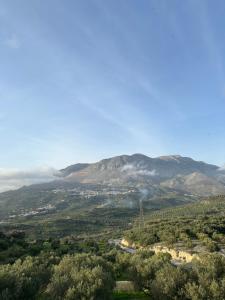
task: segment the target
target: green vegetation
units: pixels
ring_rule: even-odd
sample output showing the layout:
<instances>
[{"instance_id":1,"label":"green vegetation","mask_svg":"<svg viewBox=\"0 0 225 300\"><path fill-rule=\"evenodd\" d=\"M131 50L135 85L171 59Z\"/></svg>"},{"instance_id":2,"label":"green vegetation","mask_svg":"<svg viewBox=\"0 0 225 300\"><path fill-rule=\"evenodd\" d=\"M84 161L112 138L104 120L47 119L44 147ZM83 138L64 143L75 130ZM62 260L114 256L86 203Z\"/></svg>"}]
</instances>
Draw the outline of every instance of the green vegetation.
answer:
<instances>
[{"instance_id":1,"label":"green vegetation","mask_svg":"<svg viewBox=\"0 0 225 300\"><path fill-rule=\"evenodd\" d=\"M114 292L113 295L113 300L140 300L138 299L146 300L150 298L143 292Z\"/></svg>"},{"instance_id":2,"label":"green vegetation","mask_svg":"<svg viewBox=\"0 0 225 300\"><path fill-rule=\"evenodd\" d=\"M54 266L53 270L53 274L51 279L46 289L46 293L50 299L94 299L110 299L112 295L112 290L114 286L115 282L113 277L112 266L102 258L100 257L87 254L81 254L77 255L68 255L63 257L59 264Z\"/></svg>"},{"instance_id":3,"label":"green vegetation","mask_svg":"<svg viewBox=\"0 0 225 300\"><path fill-rule=\"evenodd\" d=\"M225 244L225 197L216 197L203 200L198 203L175 208L162 210L145 215L145 227L142 229L135 227L131 230L126 231L125 236L133 242L148 246L158 242L162 242L172 246L180 241L188 248L194 249L196 241L208 250L204 253L193 259L191 263L178 266L174 265L168 252L156 254L147 248L140 249L133 254L123 252L115 246L108 244L108 238L117 227L112 224L113 219L117 225L125 212L121 210L120 214L116 215L116 210L112 210L110 217L114 216L107 221L108 211L103 209L105 221L109 224L106 231L94 231L93 238L83 233L61 237L32 238L29 231L24 232L19 230L0 232L0 300L62 300L66 299L89 300L119 299L128 300L148 299L153 300L225 300L225 257L216 251ZM115 290L117 281L132 282L134 290ZM93 214L93 218L100 218L100 214ZM117 231L116 235L122 232L122 228Z\"/></svg>"},{"instance_id":4,"label":"green vegetation","mask_svg":"<svg viewBox=\"0 0 225 300\"><path fill-rule=\"evenodd\" d=\"M22 188L18 190L5 192L0 194L0 231L19 230L26 231L27 235L32 239L60 238L70 235L74 235L83 237L97 235L120 236L124 230L129 228L128 224L132 222L137 218L139 211L139 199L143 196L139 189L127 185L115 187L99 185L93 185L57 181L52 183L40 184ZM195 198L166 190L163 188L157 188L154 192L150 191L148 196L143 199L143 203L146 213L161 209L167 207L171 207L194 201Z\"/></svg>"},{"instance_id":5,"label":"green vegetation","mask_svg":"<svg viewBox=\"0 0 225 300\"><path fill-rule=\"evenodd\" d=\"M217 254L210 254L204 255L198 260L194 260L191 265L185 265L177 267L171 263L169 254L160 254L156 255L152 252L148 250L140 250L135 254L124 253L115 249L110 250L106 250L102 254L96 247L96 250L90 249L90 253L79 253L57 256L53 250L49 248L49 252L44 249L37 255L32 257L29 255L22 258L18 259L12 264L4 264L0 265L0 299L26 300L37 299L56 300L71 299L85 300L120 299L153 299L157 300L166 299L182 299L186 300L190 299L207 300L216 299L221 300L225 298L225 258ZM131 280L136 288L136 292L113 291L117 280L121 278L121 274L127 280Z\"/></svg>"},{"instance_id":6,"label":"green vegetation","mask_svg":"<svg viewBox=\"0 0 225 300\"><path fill-rule=\"evenodd\" d=\"M133 229L126 232L125 236L127 240L138 245L147 246L160 242L164 242L166 245L171 246L180 241L188 249L193 248L196 244L204 246L210 252L218 251L225 243L225 197L215 197L205 200L203 200L195 204L191 204L171 209L162 210L148 215L146 218L145 226L141 231L138 226L133 228Z\"/></svg>"},{"instance_id":7,"label":"green vegetation","mask_svg":"<svg viewBox=\"0 0 225 300\"><path fill-rule=\"evenodd\" d=\"M67 237L62 239L57 239L51 238L43 240L34 240L30 241L26 239L24 232L19 231L15 231L7 234L0 233L0 264L14 263L18 258L24 259L27 256L37 256L41 254L48 255L53 255L59 257L67 254L82 253L91 253L101 255L108 251L112 248L105 239L99 239L97 243L94 239L78 239L72 236Z\"/></svg>"},{"instance_id":8,"label":"green vegetation","mask_svg":"<svg viewBox=\"0 0 225 300\"><path fill-rule=\"evenodd\" d=\"M95 238L99 236L108 236L108 238L115 236L121 236L123 231L129 228L129 224L137 217L138 211L137 209L127 209L123 208L119 209L113 208L96 208L91 210L83 210L82 212L76 211L60 212L60 213L42 216L35 216L31 218L22 218L11 221L11 222L0 225L0 230L4 231L21 230L26 232L27 236L31 239L62 238L71 235L82 238L94 236Z\"/></svg>"},{"instance_id":9,"label":"green vegetation","mask_svg":"<svg viewBox=\"0 0 225 300\"><path fill-rule=\"evenodd\" d=\"M225 259L223 256L216 254L209 254L201 256L199 260L194 260L191 265L185 265L178 267L171 264L170 255L166 254L162 254L154 255L153 253L146 250L139 250L135 255L119 254L117 257L117 263L118 267L128 274L129 278L133 280L138 290L142 290L152 299L200 299L224 299L225 295Z\"/></svg>"}]
</instances>

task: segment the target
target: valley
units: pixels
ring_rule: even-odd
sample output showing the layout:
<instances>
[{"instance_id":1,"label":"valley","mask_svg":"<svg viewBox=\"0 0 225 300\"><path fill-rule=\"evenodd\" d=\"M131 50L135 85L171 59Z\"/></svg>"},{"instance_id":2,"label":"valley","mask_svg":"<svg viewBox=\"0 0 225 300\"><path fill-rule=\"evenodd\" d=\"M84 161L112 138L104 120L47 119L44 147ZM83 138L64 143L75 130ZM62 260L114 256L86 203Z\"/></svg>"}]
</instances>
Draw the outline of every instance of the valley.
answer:
<instances>
[{"instance_id":1,"label":"valley","mask_svg":"<svg viewBox=\"0 0 225 300\"><path fill-rule=\"evenodd\" d=\"M73 270L90 286L95 287L93 281L103 282L93 293L95 299L196 299L205 300L205 294L199 295L197 289L204 289L211 299L221 298L224 293L223 282L225 275L222 271L216 275L212 272L211 267L225 266L225 217L224 172L218 167L178 156L167 156L154 159L141 155L114 157L92 165L88 164L73 165L61 171L60 177L50 182L26 186L17 190L0 193L0 278L7 278L2 285L2 293L0 299L6 294L13 299L19 295L19 299L34 299L52 299L61 295L59 299L63 299L71 290L66 288L78 277L73 277ZM58 277L67 280L65 287L58 281ZM86 286L80 291L85 294L84 299L88 299ZM213 279L218 289L210 285ZM80 270L85 263L85 272ZM29 277L32 283L26 286ZM38 275L39 283L34 283ZM21 289L13 288L21 285ZM96 270L96 265L102 267ZM81 292L76 289L76 295Z\"/></svg>"},{"instance_id":2,"label":"valley","mask_svg":"<svg viewBox=\"0 0 225 300\"><path fill-rule=\"evenodd\" d=\"M93 164L78 164L70 166L60 171L60 175L55 181L23 187L17 190L0 193L0 226L4 228L10 228L25 229L34 235L49 237L53 236L62 237L69 234L98 234L104 229L110 231L124 230L129 227L129 223L134 222L138 215L141 201L145 214L161 209L195 202L205 197L225 193L225 179L224 171L219 167L176 155L151 158L141 154L135 154L130 156L124 155L103 160Z\"/></svg>"},{"instance_id":3,"label":"valley","mask_svg":"<svg viewBox=\"0 0 225 300\"><path fill-rule=\"evenodd\" d=\"M54 281L56 276L66 276L69 285L72 270L70 266L76 268L78 276L86 276L78 269L84 264L89 273L90 278L108 278L101 289L107 299L159 299L168 299L168 290L171 299L175 298L188 300L197 297L203 300L206 294L199 296L198 289L204 289L211 299L215 299L218 292L211 284L212 280L219 290L219 299L223 299L223 285L225 261L224 253L225 239L225 196L215 196L205 198L188 204L157 210L146 210L144 217L144 227L140 223L138 211L130 219L129 227L126 223L128 220L117 207L114 212L118 219L116 223L124 219L126 226L115 227L108 230L105 223L99 232L90 232L92 227L85 227L87 234L78 234L75 229L73 234L65 234L61 237L54 236L48 237L34 235L34 232L29 232L26 227L14 229L5 227L0 235L0 276L8 276L2 287L18 282L24 289L16 290L11 286L10 295L18 295L22 299L29 299L29 293L35 294L40 299L51 299L55 296L52 285L61 287L60 283ZM26 286L26 281L29 275L34 280L30 272L41 279L40 285L32 286ZM100 263L105 273L101 274L92 273L90 269ZM107 215L105 219L113 221L112 215ZM100 209L102 219L105 211ZM67 293L66 286L61 293ZM70 227L66 222L63 226ZM53 296L48 293L50 288ZM77 227L83 226L77 222ZM24 275L20 276L21 271Z\"/></svg>"}]
</instances>

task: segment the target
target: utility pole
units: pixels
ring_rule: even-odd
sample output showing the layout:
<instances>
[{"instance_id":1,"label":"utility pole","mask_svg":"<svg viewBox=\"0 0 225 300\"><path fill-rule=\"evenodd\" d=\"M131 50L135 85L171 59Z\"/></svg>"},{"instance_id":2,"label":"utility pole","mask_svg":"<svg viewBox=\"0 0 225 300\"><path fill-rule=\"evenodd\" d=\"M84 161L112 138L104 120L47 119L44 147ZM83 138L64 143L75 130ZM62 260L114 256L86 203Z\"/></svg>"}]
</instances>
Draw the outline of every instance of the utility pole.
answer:
<instances>
[{"instance_id":1,"label":"utility pole","mask_svg":"<svg viewBox=\"0 0 225 300\"><path fill-rule=\"evenodd\" d=\"M140 199L139 202L140 215L139 216L139 228L140 230L144 228L144 219L143 204L142 199Z\"/></svg>"}]
</instances>

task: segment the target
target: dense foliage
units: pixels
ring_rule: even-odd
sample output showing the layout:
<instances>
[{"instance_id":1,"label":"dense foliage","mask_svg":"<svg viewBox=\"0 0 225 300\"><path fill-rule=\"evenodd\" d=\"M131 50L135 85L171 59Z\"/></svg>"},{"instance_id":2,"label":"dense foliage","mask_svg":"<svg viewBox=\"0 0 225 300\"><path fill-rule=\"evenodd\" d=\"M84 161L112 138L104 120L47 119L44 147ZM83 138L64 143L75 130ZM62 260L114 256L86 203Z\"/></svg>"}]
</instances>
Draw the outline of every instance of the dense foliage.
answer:
<instances>
[{"instance_id":1,"label":"dense foliage","mask_svg":"<svg viewBox=\"0 0 225 300\"><path fill-rule=\"evenodd\" d=\"M147 250L140 250L135 254L128 254L114 249L101 255L97 255L89 253L65 255L61 257L52 254L42 253L34 257L28 256L23 259L18 259L12 264L6 264L0 265L0 300L16 299L20 300L37 299L60 300L65 299L92 300L111 299L115 294L115 299L121 299L118 294L112 292L115 285L115 280L119 280L124 279L133 281L137 291L144 291L146 299L164 300L171 299L187 299L209 300L214 299L221 300L225 298L225 259L222 255L216 254L207 254L193 261L191 265L185 265L177 267L172 264L170 258L169 254L160 254L156 255L152 252ZM140 293L140 300L144 295Z\"/></svg>"},{"instance_id":2,"label":"dense foliage","mask_svg":"<svg viewBox=\"0 0 225 300\"><path fill-rule=\"evenodd\" d=\"M134 281L138 290L144 290L147 295L149 295L150 299L160 300L175 299L188 299L209 300L216 299L220 300L225 299L225 259L222 255L214 254L209 254L201 256L199 260L194 260L191 265L185 265L177 267L172 264L171 263L169 254L162 254L154 255L153 253L146 250L139 250L136 254L132 255L126 254L117 254L117 265L121 273L128 274L129 279Z\"/></svg>"},{"instance_id":3,"label":"dense foliage","mask_svg":"<svg viewBox=\"0 0 225 300\"><path fill-rule=\"evenodd\" d=\"M43 286L49 281L51 273L51 264L57 260L50 257L42 257L42 256L34 258L27 256L24 260L18 259L15 263L11 265L9 264L0 266L0 299L4 300L29 299L34 299L40 292Z\"/></svg>"},{"instance_id":4,"label":"dense foliage","mask_svg":"<svg viewBox=\"0 0 225 300\"><path fill-rule=\"evenodd\" d=\"M108 244L107 238L87 239L71 236L59 239L55 238L27 240L24 231L16 231L5 233L0 233L0 300L61 300L65 299L90 300L119 299L186 300L225 300L225 258L221 253L215 252L225 244L225 234L224 199L215 198L214 201L204 201L200 203L174 209L156 212L146 217L145 229L134 228L126 233L127 238L143 245L149 245L159 241L173 245L180 240L189 248L197 240L207 247L207 252L193 259L191 263L178 266L174 265L169 254L164 253L156 254L147 248L140 249L133 254L123 252L114 246ZM135 289L133 296L129 293L114 291L117 281L129 281L133 282Z\"/></svg>"},{"instance_id":5,"label":"dense foliage","mask_svg":"<svg viewBox=\"0 0 225 300\"><path fill-rule=\"evenodd\" d=\"M96 256L85 254L81 254L77 255L68 255L63 258L58 265L54 266L53 270L53 274L49 284L46 291L50 298L59 300L64 299L91 299L110 299L112 294L112 290L114 286L113 271L112 273L111 265L104 260L103 258Z\"/></svg>"},{"instance_id":6,"label":"dense foliage","mask_svg":"<svg viewBox=\"0 0 225 300\"><path fill-rule=\"evenodd\" d=\"M177 242L182 242L184 246L190 249L198 242L210 252L218 251L225 243L225 217L224 213L225 209L225 204L224 197L217 197L209 200L205 200L198 203L152 213L146 217L145 227L140 230L139 227L135 227L131 230L127 231L125 235L127 240L138 245L146 246L154 244L154 243L163 242L170 246L171 246Z\"/></svg>"},{"instance_id":7,"label":"dense foliage","mask_svg":"<svg viewBox=\"0 0 225 300\"><path fill-rule=\"evenodd\" d=\"M100 255L108 251L111 247L106 240L99 239L97 243L94 239L78 239L72 236L66 237L62 239L57 239L51 238L43 240L42 239L29 241L25 237L25 233L20 231L15 231L5 234L0 231L0 264L13 263L19 258L23 259L27 256L36 256L40 254L51 255L55 256L60 257L67 254L82 253L91 253Z\"/></svg>"}]
</instances>

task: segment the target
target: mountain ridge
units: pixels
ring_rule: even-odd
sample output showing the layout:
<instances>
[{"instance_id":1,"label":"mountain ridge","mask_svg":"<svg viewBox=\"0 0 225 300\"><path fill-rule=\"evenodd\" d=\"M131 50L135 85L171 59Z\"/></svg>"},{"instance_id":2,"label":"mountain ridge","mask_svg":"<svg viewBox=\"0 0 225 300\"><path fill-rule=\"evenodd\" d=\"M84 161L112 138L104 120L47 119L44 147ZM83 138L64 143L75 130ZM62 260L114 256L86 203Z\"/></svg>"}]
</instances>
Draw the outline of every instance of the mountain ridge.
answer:
<instances>
[{"instance_id":1,"label":"mountain ridge","mask_svg":"<svg viewBox=\"0 0 225 300\"><path fill-rule=\"evenodd\" d=\"M147 184L160 184L164 181L174 179L178 176L186 176L195 173L203 174L207 182L207 177L213 178L216 182L220 176L223 182L223 175L220 167L212 164L208 164L202 161L196 161L191 158L178 155L161 156L153 158L147 156L139 153L131 155L123 155L101 160L99 162L88 164L78 164L72 165L62 170L61 170L64 180L82 183L107 184L132 183L137 182ZM220 192L223 190L220 185ZM225 186L224 191L225 193Z\"/></svg>"},{"instance_id":2,"label":"mountain ridge","mask_svg":"<svg viewBox=\"0 0 225 300\"><path fill-rule=\"evenodd\" d=\"M79 163L68 166L60 170L60 171L65 172L67 169L67 172L74 169L81 169L87 167L91 165L94 165L106 163L113 160L117 160L124 161L129 160L133 158L140 159L156 160L169 161L175 161L179 162L180 160L199 163L200 164L211 166L215 169L221 169L223 168L213 164L209 164L203 161L201 161L195 160L189 157L176 154L174 155L165 155L154 157L150 157L146 155L139 153L133 153L135 154L128 155L126 154L114 156L109 158L105 158L96 162L90 163Z\"/></svg>"},{"instance_id":3,"label":"mountain ridge","mask_svg":"<svg viewBox=\"0 0 225 300\"><path fill-rule=\"evenodd\" d=\"M195 201L202 197L214 195L225 195L225 170L217 166L200 161L196 161L191 158L178 155L172 155L153 158L137 153L132 155L123 155L101 160L95 163L82 163L71 165L59 171L61 174L52 181L23 187L17 190L5 192L0 194L0 220L3 219L7 221L18 217L25 218L34 218L39 217L44 219L46 214L51 220L51 216L58 216L72 212L76 214L97 209L114 209L118 211L123 208L128 210L137 209L141 199L143 206L148 209L158 209L162 207L174 206Z\"/></svg>"}]
</instances>

